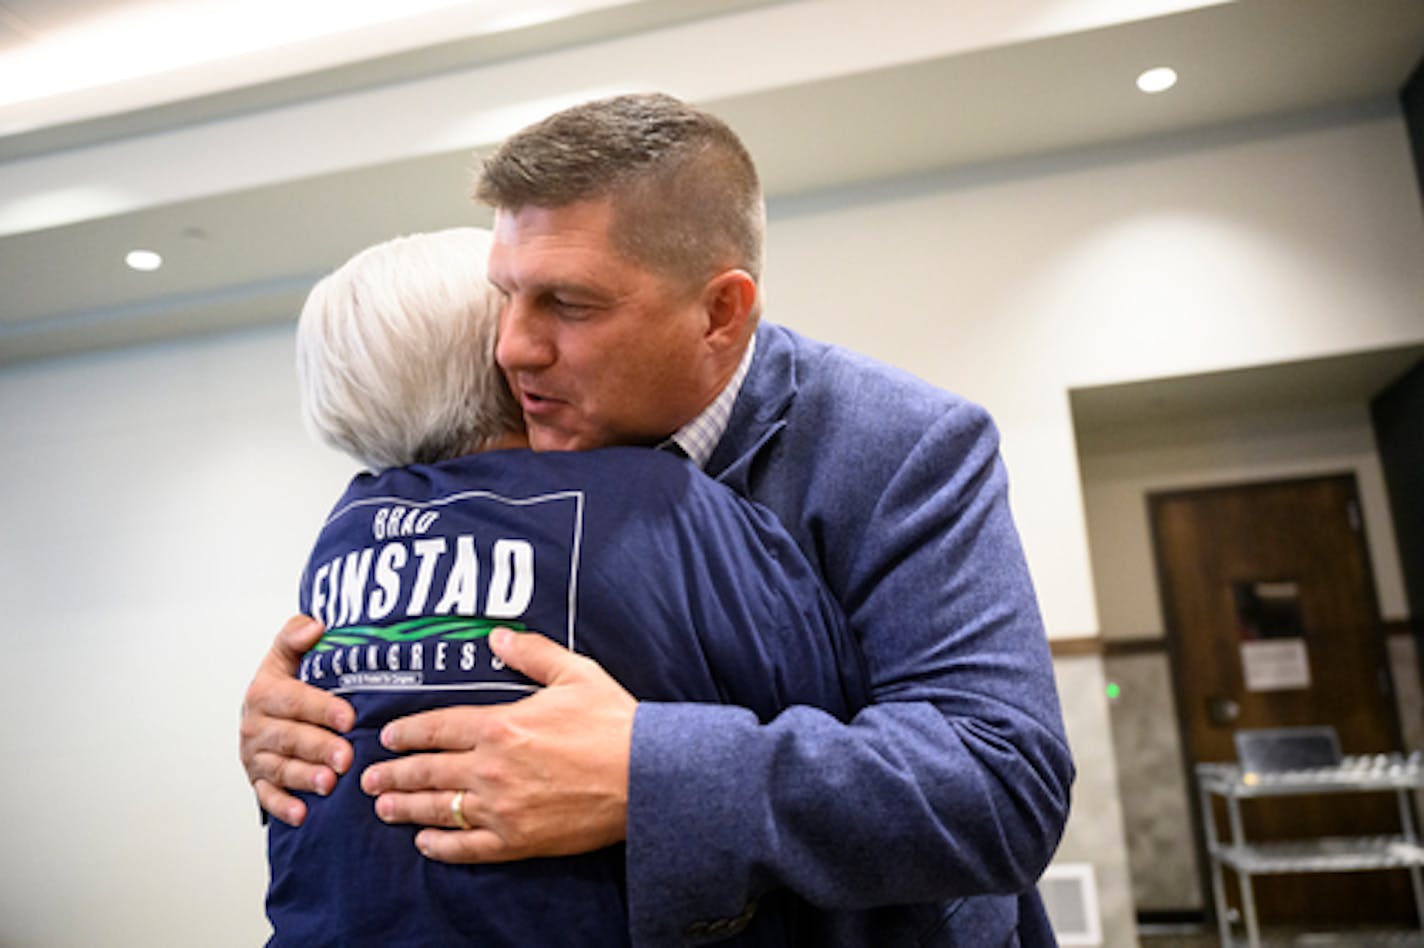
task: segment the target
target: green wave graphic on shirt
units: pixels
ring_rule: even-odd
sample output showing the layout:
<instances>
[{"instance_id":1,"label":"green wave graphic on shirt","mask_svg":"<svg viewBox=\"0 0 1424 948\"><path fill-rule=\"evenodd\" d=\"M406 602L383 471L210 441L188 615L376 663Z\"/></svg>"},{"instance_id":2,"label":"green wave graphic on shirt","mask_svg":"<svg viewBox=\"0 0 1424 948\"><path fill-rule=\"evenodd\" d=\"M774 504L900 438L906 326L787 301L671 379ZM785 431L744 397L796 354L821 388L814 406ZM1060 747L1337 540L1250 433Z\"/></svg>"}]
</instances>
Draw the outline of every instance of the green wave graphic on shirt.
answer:
<instances>
[{"instance_id":1,"label":"green wave graphic on shirt","mask_svg":"<svg viewBox=\"0 0 1424 948\"><path fill-rule=\"evenodd\" d=\"M349 626L326 632L312 651L323 652L339 648L379 643L394 644L417 642L436 637L449 641L465 641L487 637L494 628L502 626L517 631L526 631L525 624L518 622L465 617L422 617L384 626Z\"/></svg>"}]
</instances>

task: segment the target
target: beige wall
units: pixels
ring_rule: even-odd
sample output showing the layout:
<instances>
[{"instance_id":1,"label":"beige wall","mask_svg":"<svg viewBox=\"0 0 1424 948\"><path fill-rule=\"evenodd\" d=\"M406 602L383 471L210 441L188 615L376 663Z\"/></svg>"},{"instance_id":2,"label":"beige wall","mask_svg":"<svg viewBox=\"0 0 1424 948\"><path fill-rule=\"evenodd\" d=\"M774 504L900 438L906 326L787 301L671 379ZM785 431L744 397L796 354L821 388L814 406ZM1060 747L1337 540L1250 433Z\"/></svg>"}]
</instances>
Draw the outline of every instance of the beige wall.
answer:
<instances>
[{"instance_id":1,"label":"beige wall","mask_svg":"<svg viewBox=\"0 0 1424 948\"><path fill-rule=\"evenodd\" d=\"M884 358L985 403L1000 422L1014 486L1014 501L1052 636L1077 636L1098 631L1068 393L1071 388L1272 363L1403 345L1424 341L1424 230L1403 123L1396 114L1331 124L1305 122L1263 129L1255 137L1243 130L986 170L949 174L775 203L768 266L768 313L775 319Z\"/></svg>"}]
</instances>

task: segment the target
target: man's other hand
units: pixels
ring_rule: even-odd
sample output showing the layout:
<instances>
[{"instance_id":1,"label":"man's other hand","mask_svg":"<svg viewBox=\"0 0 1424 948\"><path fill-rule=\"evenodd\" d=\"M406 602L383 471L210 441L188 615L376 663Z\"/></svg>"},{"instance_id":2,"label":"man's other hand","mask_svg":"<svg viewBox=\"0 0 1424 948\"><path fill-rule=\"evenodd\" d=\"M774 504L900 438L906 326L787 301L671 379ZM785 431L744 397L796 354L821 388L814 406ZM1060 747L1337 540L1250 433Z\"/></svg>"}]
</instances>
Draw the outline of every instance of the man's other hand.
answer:
<instances>
[{"instance_id":1,"label":"man's other hand","mask_svg":"<svg viewBox=\"0 0 1424 948\"><path fill-rule=\"evenodd\" d=\"M594 661L574 654L538 633L516 633L500 627L491 634L491 648L502 661L547 687L521 700L497 706L446 708L393 721L382 731L382 743L394 752L411 755L370 766L362 776L362 789L376 797L376 814L386 822L423 825L415 843L427 857L451 863L495 862L587 852L621 841L626 834L629 759L636 700ZM458 802L467 829L461 829L451 805Z\"/></svg>"},{"instance_id":2,"label":"man's other hand","mask_svg":"<svg viewBox=\"0 0 1424 948\"><path fill-rule=\"evenodd\" d=\"M296 678L302 656L320 640L324 627L307 616L295 616L283 626L249 686L243 701L240 732L240 757L263 810L295 827L306 818L306 805L288 791L306 791L326 795L333 791L337 777L351 767L353 750L348 742L333 732L348 732L355 724L354 708L346 701Z\"/></svg>"}]
</instances>

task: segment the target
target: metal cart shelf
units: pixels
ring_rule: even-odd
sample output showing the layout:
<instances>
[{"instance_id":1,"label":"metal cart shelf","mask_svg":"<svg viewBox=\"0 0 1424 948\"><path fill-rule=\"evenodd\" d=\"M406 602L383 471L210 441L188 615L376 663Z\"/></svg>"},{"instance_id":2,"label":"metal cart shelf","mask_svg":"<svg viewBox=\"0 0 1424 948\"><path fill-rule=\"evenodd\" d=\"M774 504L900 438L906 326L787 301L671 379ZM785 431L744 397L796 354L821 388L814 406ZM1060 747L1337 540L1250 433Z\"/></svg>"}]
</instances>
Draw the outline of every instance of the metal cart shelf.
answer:
<instances>
[{"instance_id":1,"label":"metal cart shelf","mask_svg":"<svg viewBox=\"0 0 1424 948\"><path fill-rule=\"evenodd\" d=\"M1235 872L1240 886L1243 918L1249 948L1260 948L1261 938L1250 878L1257 875L1408 869L1410 873L1418 917L1424 930L1424 849L1416 832L1409 791L1424 788L1424 759L1418 752L1406 757L1399 755L1366 755L1345 757L1337 766L1261 773L1244 772L1237 763L1198 763L1196 772L1211 869L1212 892L1223 947L1233 944L1226 900L1223 868ZM1241 801L1245 799L1312 794L1359 793L1395 792L1399 803L1400 835L1252 843L1246 841L1241 818ZM1229 818L1230 840L1220 840L1210 797L1219 796L1225 799Z\"/></svg>"}]
</instances>

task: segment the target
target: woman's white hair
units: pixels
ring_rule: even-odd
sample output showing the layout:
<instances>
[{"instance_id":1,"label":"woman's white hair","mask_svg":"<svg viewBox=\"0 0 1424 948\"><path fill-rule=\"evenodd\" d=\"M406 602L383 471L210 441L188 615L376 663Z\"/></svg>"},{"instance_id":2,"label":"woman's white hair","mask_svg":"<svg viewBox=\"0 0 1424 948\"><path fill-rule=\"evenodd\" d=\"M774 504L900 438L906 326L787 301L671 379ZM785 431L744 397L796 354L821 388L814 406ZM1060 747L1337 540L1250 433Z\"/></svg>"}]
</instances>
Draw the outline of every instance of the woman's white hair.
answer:
<instances>
[{"instance_id":1,"label":"woman's white hair","mask_svg":"<svg viewBox=\"0 0 1424 948\"><path fill-rule=\"evenodd\" d=\"M416 463L428 463L480 450L497 437L523 429L519 411L493 358L501 296L486 279L486 263L492 240L488 230L458 228L401 237L367 248L318 283L309 294L298 323L296 346L299 383L305 423L319 438L373 470Z\"/></svg>"}]
</instances>

